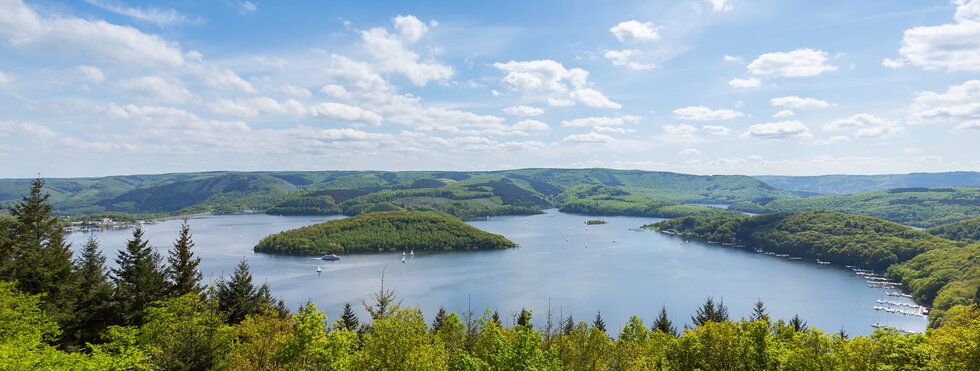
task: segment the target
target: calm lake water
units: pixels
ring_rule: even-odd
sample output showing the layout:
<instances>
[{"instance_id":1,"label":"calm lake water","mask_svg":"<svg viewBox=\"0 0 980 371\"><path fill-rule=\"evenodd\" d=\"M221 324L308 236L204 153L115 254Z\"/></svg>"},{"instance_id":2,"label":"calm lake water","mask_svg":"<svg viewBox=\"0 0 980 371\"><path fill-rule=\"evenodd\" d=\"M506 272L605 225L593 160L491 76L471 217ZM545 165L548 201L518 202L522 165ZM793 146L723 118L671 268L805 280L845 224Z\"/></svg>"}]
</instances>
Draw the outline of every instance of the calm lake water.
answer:
<instances>
[{"instance_id":1,"label":"calm lake water","mask_svg":"<svg viewBox=\"0 0 980 371\"><path fill-rule=\"evenodd\" d=\"M591 322L599 309L609 329L616 334L631 314L637 314L649 325L664 304L676 325L685 324L708 296L724 300L732 318L747 317L755 301L762 298L772 317L789 319L797 313L811 325L829 332L841 329L852 335L872 333L872 322L921 332L927 325L926 319L871 310L877 299L912 303L909 299L885 296L885 290L868 288L864 280L846 268L785 259L742 250L692 241L686 244L679 238L636 228L659 219L630 217L603 217L609 224L586 226L584 221L595 218L549 211L542 215L497 217L469 223L481 229L503 235L520 244L520 248L501 251L430 253L417 252L403 264L401 253L344 256L340 262L326 262L311 257L286 257L253 253L252 248L265 235L339 217L295 217L260 215L209 216L190 219L196 255L202 258L201 269L206 281L232 273L241 258L247 259L257 283L269 282L275 295L281 296L292 310L311 299L335 321L347 302L355 304L378 290L382 271L386 268L385 285L395 290L404 305L419 306L430 320L441 305L460 314L470 307L479 315L487 307L497 309L508 325L512 315L524 307L533 310L535 323L542 323L549 303L555 313ZM180 221L173 220L147 226L146 238L165 256L177 235ZM96 232L110 265L131 234L129 230ZM78 250L88 235L76 232L68 238ZM362 318L366 315L356 304ZM317 265L324 269L318 276Z\"/></svg>"}]
</instances>

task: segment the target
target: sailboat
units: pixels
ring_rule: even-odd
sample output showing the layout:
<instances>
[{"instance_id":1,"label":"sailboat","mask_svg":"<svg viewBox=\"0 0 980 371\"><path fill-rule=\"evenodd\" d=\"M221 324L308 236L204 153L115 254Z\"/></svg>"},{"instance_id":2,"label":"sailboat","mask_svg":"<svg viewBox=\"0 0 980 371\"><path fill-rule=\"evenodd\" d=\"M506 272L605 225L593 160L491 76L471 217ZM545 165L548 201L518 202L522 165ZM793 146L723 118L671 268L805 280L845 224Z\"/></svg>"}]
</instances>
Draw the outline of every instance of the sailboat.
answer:
<instances>
[{"instance_id":1,"label":"sailboat","mask_svg":"<svg viewBox=\"0 0 980 371\"><path fill-rule=\"evenodd\" d=\"M407 256L406 255L406 254L403 250L403 257Z\"/></svg>"},{"instance_id":2,"label":"sailboat","mask_svg":"<svg viewBox=\"0 0 980 371\"><path fill-rule=\"evenodd\" d=\"M402 263L405 263L406 261L404 254L401 260Z\"/></svg>"},{"instance_id":3,"label":"sailboat","mask_svg":"<svg viewBox=\"0 0 980 371\"><path fill-rule=\"evenodd\" d=\"M318 273L321 273L322 271L322 267L318 265L316 269L317 274Z\"/></svg>"},{"instance_id":4,"label":"sailboat","mask_svg":"<svg viewBox=\"0 0 980 371\"><path fill-rule=\"evenodd\" d=\"M410 255L413 256L414 256L414 250L413 248L410 252Z\"/></svg>"}]
</instances>

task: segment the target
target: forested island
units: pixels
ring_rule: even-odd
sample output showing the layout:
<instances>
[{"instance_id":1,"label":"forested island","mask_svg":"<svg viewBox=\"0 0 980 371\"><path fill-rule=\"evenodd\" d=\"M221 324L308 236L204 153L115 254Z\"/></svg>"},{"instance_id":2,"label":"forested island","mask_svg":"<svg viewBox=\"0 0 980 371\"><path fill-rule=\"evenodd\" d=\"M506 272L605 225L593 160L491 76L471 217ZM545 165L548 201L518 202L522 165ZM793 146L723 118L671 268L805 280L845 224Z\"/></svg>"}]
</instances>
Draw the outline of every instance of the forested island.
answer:
<instances>
[{"instance_id":1,"label":"forested island","mask_svg":"<svg viewBox=\"0 0 980 371\"><path fill-rule=\"evenodd\" d=\"M380 211L366 213L345 219L333 220L271 235L262 239L254 248L255 252L291 255L312 255L402 251L414 250L422 251L482 250L513 248L516 244L502 236L486 232L469 225L454 217L436 212L402 211Z\"/></svg>"},{"instance_id":2,"label":"forested island","mask_svg":"<svg viewBox=\"0 0 980 371\"><path fill-rule=\"evenodd\" d=\"M748 248L762 248L775 252L812 259L820 259L837 264L874 269L900 281L910 291L917 302L933 307L930 318L933 322L942 321L943 314L954 306L972 303L980 294L980 243L966 246L962 243L931 235L927 232L869 216L844 214L831 211L805 211L796 213L784 213L750 216L683 217L660 222L644 227L671 234Z\"/></svg>"}]
</instances>

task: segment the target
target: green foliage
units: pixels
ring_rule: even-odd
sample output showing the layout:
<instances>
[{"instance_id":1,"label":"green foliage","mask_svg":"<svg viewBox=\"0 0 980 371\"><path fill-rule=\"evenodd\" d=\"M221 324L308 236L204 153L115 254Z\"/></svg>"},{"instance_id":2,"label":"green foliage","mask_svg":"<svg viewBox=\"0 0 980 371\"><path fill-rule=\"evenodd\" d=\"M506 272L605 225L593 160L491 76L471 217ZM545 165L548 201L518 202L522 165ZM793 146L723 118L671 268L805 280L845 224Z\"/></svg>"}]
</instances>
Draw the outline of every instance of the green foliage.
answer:
<instances>
[{"instance_id":1,"label":"green foliage","mask_svg":"<svg viewBox=\"0 0 980 371\"><path fill-rule=\"evenodd\" d=\"M99 339L99 335L105 328L107 323L116 323L118 319L113 307L113 288L109 280L105 265L106 258L101 254L98 241L91 235L84 245L78 260L76 264L78 268L77 274L77 307L74 318L66 328L66 336L74 344L97 343Z\"/></svg>"},{"instance_id":2,"label":"green foliage","mask_svg":"<svg viewBox=\"0 0 980 371\"><path fill-rule=\"evenodd\" d=\"M700 326L710 322L724 322L729 319L727 307L724 304L723 300L721 300L716 304L712 297L708 297L705 302L696 312L691 318L692 323L697 326Z\"/></svg>"},{"instance_id":3,"label":"green foliage","mask_svg":"<svg viewBox=\"0 0 980 371\"><path fill-rule=\"evenodd\" d=\"M501 236L482 231L450 216L433 212L392 211L371 213L344 219L329 221L267 236L255 246L255 251L259 252L295 255L320 255L330 253L338 254L389 251L401 251L413 249L419 251L496 249L516 247L514 243Z\"/></svg>"},{"instance_id":4,"label":"green foliage","mask_svg":"<svg viewBox=\"0 0 980 371\"><path fill-rule=\"evenodd\" d=\"M272 297L270 288L266 282L257 288L253 283L253 277L249 269L247 261L243 258L237 266L235 271L229 279L222 277L217 281L215 294L218 309L227 315L229 323L236 324L244 320L247 316L259 313L264 310L275 309L282 306L281 302Z\"/></svg>"},{"instance_id":5,"label":"green foliage","mask_svg":"<svg viewBox=\"0 0 980 371\"><path fill-rule=\"evenodd\" d=\"M832 175L810 176L756 176L756 178L772 186L789 191L804 193L821 194L847 194L871 191L904 188L967 186L974 186L980 183L980 172L946 172L942 173L921 173L882 175Z\"/></svg>"},{"instance_id":6,"label":"green foliage","mask_svg":"<svg viewBox=\"0 0 980 371\"><path fill-rule=\"evenodd\" d=\"M888 275L900 278L907 286L917 301L929 304L933 307L931 315L933 321L941 321L943 312L957 305L963 305L972 304L977 291L980 287L980 242L969 246L960 248L956 247L931 250L917 256L906 262L891 267L888 271Z\"/></svg>"},{"instance_id":7,"label":"green foliage","mask_svg":"<svg viewBox=\"0 0 980 371\"><path fill-rule=\"evenodd\" d=\"M752 216L690 217L668 220L645 227L710 241L745 245L807 258L827 260L842 265L852 265L882 270L896 263L908 260L917 255L930 250L956 246L951 242L909 227L867 216L843 214L829 211L807 211L795 213L784 213Z\"/></svg>"},{"instance_id":8,"label":"green foliage","mask_svg":"<svg viewBox=\"0 0 980 371\"><path fill-rule=\"evenodd\" d=\"M440 337L436 336L429 331L424 318L418 309L396 308L389 315L374 321L371 330L363 335L363 346L357 357L357 368L365 370L434 370L447 369L448 355Z\"/></svg>"},{"instance_id":9,"label":"green foliage","mask_svg":"<svg viewBox=\"0 0 980 371\"><path fill-rule=\"evenodd\" d=\"M868 192L846 195L821 196L795 199L786 198L773 200L767 203L757 204L740 203L732 206L733 209L754 213L767 212L797 212L809 210L829 210L847 213L868 215L900 223L924 227L929 227L957 221L980 215L980 187L953 187L951 188L910 188Z\"/></svg>"},{"instance_id":10,"label":"green foliage","mask_svg":"<svg viewBox=\"0 0 980 371\"><path fill-rule=\"evenodd\" d=\"M940 225L927 230L927 232L933 235L951 240L967 242L967 243L980 242L980 216L962 220L957 222Z\"/></svg>"},{"instance_id":11,"label":"green foliage","mask_svg":"<svg viewBox=\"0 0 980 371\"><path fill-rule=\"evenodd\" d=\"M201 259L194 257L193 251L194 243L192 240L187 219L184 219L178 237L174 243L173 248L169 251L167 272L167 277L170 293L174 296L179 296L190 293L199 294L203 288L199 285L202 275L198 268Z\"/></svg>"},{"instance_id":12,"label":"green foliage","mask_svg":"<svg viewBox=\"0 0 980 371\"><path fill-rule=\"evenodd\" d=\"M673 201L657 200L642 194L633 193L621 187L614 187L599 184L591 185L574 186L569 188L555 199L562 212L590 215L621 215L651 217L672 217L702 215L720 215L733 214L724 209L692 205L683 205Z\"/></svg>"},{"instance_id":13,"label":"green foliage","mask_svg":"<svg viewBox=\"0 0 980 371\"><path fill-rule=\"evenodd\" d=\"M156 368L168 370L198 370L223 368L227 362L226 358L234 343L234 329L225 322L224 315L218 311L216 303L203 300L197 293L189 293L182 296L161 301L146 310L144 326L140 326L139 343L151 350L151 357Z\"/></svg>"},{"instance_id":14,"label":"green foliage","mask_svg":"<svg viewBox=\"0 0 980 371\"><path fill-rule=\"evenodd\" d=\"M119 313L125 325L138 325L142 323L144 311L151 303L165 298L168 293L165 275L165 268L162 264L160 254L143 239L143 230L141 226L137 226L134 230L132 239L128 241L126 247L119 251L115 260L117 265L112 271L112 279L115 285L115 299L119 306Z\"/></svg>"}]
</instances>

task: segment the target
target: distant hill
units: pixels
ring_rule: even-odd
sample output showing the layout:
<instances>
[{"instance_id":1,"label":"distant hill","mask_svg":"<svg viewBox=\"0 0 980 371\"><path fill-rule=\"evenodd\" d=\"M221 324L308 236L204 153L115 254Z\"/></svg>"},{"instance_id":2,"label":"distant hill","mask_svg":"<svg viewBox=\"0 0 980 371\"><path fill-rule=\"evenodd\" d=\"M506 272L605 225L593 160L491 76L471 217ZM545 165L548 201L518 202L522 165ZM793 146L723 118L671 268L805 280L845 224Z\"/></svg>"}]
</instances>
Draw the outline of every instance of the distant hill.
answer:
<instances>
[{"instance_id":1,"label":"distant hill","mask_svg":"<svg viewBox=\"0 0 980 371\"><path fill-rule=\"evenodd\" d=\"M845 213L869 215L900 223L922 227L931 227L980 215L980 187L945 187L941 188L901 188L884 191L865 192L847 195L818 196L806 198L787 198L755 203L749 202L735 203L731 209L754 213L794 212L810 210L831 210Z\"/></svg>"},{"instance_id":2,"label":"distant hill","mask_svg":"<svg viewBox=\"0 0 980 371\"><path fill-rule=\"evenodd\" d=\"M439 251L500 249L516 247L516 244L502 236L486 232L469 225L454 217L434 212L387 211L367 213L349 218L330 221L270 235L260 241L254 248L255 252L291 255L307 255L340 254L397 251Z\"/></svg>"},{"instance_id":3,"label":"distant hill","mask_svg":"<svg viewBox=\"0 0 980 371\"><path fill-rule=\"evenodd\" d=\"M643 215L671 216L712 214L718 212L702 206L681 205L685 203L731 204L738 202L755 202L794 197L790 192L778 189L748 176L700 176L665 172L633 171L602 169L520 169L482 172L409 171L216 172L81 178L46 179L46 188L57 213L64 215L87 215L107 213L150 214L175 214L199 212L233 212L255 210L276 214L337 214L356 215L383 202L403 209L443 211L461 218L537 213L546 208L561 207L575 201L579 195L590 199L574 212L604 214L617 213L621 210L647 210ZM29 179L0 179L0 205L15 202L29 189ZM659 211L651 214L649 205L656 205ZM621 208L623 200L631 204L625 209ZM605 197L610 189L617 197ZM603 192L582 192L591 189Z\"/></svg>"},{"instance_id":4,"label":"distant hill","mask_svg":"<svg viewBox=\"0 0 980 371\"><path fill-rule=\"evenodd\" d=\"M946 172L944 173L919 173L884 175L832 175L810 176L756 176L755 178L777 188L797 192L802 195L813 194L831 195L836 194L848 194L862 192L900 188L927 187L927 188L963 186L980 187L980 172Z\"/></svg>"},{"instance_id":5,"label":"distant hill","mask_svg":"<svg viewBox=\"0 0 980 371\"><path fill-rule=\"evenodd\" d=\"M976 242L980 242L980 216L979 216L955 222L941 225L926 230L931 234L952 240L970 243Z\"/></svg>"}]
</instances>

